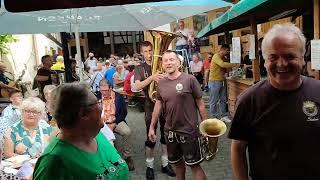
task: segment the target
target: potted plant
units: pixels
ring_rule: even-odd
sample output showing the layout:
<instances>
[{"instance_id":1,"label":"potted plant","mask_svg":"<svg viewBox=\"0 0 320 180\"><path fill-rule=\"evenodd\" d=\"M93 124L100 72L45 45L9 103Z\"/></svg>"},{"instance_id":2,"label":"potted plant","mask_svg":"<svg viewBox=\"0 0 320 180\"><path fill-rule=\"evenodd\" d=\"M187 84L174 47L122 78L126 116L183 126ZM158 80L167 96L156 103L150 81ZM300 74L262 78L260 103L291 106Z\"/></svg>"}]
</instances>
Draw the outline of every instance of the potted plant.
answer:
<instances>
[{"instance_id":1,"label":"potted plant","mask_svg":"<svg viewBox=\"0 0 320 180\"><path fill-rule=\"evenodd\" d=\"M13 42L15 42L18 40L12 36L14 35L8 34L0 34L0 61L2 60L2 56L9 53L9 49L8 45Z\"/></svg>"}]
</instances>

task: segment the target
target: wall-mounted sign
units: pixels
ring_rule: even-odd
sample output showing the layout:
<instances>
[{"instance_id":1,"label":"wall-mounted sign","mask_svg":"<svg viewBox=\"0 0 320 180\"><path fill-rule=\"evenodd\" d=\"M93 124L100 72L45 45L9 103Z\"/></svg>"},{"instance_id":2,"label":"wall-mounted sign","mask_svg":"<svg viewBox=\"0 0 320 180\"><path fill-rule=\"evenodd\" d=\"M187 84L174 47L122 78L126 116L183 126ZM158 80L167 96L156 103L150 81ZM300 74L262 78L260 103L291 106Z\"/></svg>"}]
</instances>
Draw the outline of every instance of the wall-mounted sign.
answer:
<instances>
[{"instance_id":1,"label":"wall-mounted sign","mask_svg":"<svg viewBox=\"0 0 320 180\"><path fill-rule=\"evenodd\" d=\"M251 60L255 59L255 35L250 35L249 38L249 46L250 44L249 51L249 59L253 59Z\"/></svg>"},{"instance_id":2,"label":"wall-mounted sign","mask_svg":"<svg viewBox=\"0 0 320 180\"><path fill-rule=\"evenodd\" d=\"M233 38L232 39L232 57L230 61L232 63L240 63L241 61L241 48L240 37L235 37Z\"/></svg>"},{"instance_id":3,"label":"wall-mounted sign","mask_svg":"<svg viewBox=\"0 0 320 180\"><path fill-rule=\"evenodd\" d=\"M320 70L320 40L311 40L311 68L316 70Z\"/></svg>"}]
</instances>

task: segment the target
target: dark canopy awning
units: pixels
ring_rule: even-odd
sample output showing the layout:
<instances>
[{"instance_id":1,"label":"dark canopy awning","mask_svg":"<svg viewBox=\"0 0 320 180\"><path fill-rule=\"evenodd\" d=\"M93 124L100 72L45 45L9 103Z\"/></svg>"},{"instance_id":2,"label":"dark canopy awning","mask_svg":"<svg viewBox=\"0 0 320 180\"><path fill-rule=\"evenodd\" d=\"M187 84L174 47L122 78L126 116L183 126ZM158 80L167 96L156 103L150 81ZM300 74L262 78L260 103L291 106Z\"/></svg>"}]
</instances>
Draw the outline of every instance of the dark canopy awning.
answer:
<instances>
[{"instance_id":1,"label":"dark canopy awning","mask_svg":"<svg viewBox=\"0 0 320 180\"><path fill-rule=\"evenodd\" d=\"M22 12L37 11L41 10L62 9L78 8L87 7L106 6L121 5L127 4L142 3L154 2L165 1L163 0L48 0L50 1L44 0L4 0L5 7L7 11L14 12ZM172 0L164 0L166 1L170 1Z\"/></svg>"},{"instance_id":2,"label":"dark canopy awning","mask_svg":"<svg viewBox=\"0 0 320 180\"><path fill-rule=\"evenodd\" d=\"M250 26L250 19L255 17L256 23L263 23L272 20L274 20L290 16L298 16L302 14L306 11L312 9L312 0L242 0L236 4L230 9L223 14L218 18L212 21L197 34L197 38L201 37L219 33L233 30Z\"/></svg>"}]
</instances>

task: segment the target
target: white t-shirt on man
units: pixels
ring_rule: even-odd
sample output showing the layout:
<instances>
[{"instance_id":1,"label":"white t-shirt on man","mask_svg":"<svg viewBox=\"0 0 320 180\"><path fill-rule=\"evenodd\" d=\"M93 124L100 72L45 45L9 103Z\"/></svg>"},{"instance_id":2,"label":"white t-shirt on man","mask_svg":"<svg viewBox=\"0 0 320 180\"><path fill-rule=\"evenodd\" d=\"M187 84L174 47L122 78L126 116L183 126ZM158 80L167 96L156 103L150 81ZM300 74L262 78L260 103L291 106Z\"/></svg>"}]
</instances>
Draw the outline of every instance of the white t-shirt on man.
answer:
<instances>
[{"instance_id":1,"label":"white t-shirt on man","mask_svg":"<svg viewBox=\"0 0 320 180\"><path fill-rule=\"evenodd\" d=\"M182 34L186 37L179 37L181 36L177 37L177 39L176 46L185 45L187 45L188 44L187 39L188 35L190 31L188 28L185 28L182 30L179 29L175 32L179 35L181 31L181 35Z\"/></svg>"}]
</instances>

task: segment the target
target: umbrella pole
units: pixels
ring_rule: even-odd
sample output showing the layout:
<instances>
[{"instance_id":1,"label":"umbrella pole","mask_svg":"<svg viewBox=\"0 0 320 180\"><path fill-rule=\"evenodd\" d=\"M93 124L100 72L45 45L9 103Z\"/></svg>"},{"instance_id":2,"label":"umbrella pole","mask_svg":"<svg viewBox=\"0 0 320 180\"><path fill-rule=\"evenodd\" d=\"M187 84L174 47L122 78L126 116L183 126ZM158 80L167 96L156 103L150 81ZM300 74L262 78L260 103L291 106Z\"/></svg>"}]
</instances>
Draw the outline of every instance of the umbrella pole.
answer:
<instances>
[{"instance_id":1,"label":"umbrella pole","mask_svg":"<svg viewBox=\"0 0 320 180\"><path fill-rule=\"evenodd\" d=\"M76 26L75 31L76 48L76 50L78 58L77 60L78 60L79 72L80 82L84 81L83 80L83 64L81 54L80 42L79 35L79 28L80 27Z\"/></svg>"}]
</instances>

